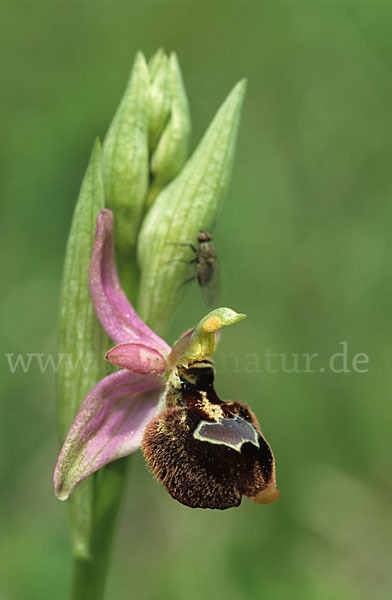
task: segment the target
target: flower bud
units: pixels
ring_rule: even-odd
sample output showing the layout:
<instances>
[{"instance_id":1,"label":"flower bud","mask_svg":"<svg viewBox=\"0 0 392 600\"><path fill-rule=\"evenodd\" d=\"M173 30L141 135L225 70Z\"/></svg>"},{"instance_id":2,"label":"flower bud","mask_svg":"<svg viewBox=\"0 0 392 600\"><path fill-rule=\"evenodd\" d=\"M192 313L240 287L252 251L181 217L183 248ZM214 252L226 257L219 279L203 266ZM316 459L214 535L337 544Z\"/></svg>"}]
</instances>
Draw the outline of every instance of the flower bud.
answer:
<instances>
[{"instance_id":1,"label":"flower bud","mask_svg":"<svg viewBox=\"0 0 392 600\"><path fill-rule=\"evenodd\" d=\"M158 51L151 60L149 65L150 81L150 96L149 119L149 145L150 151L154 148L161 133L169 117L170 111L170 92L168 66L168 58L162 50Z\"/></svg>"},{"instance_id":2,"label":"flower bud","mask_svg":"<svg viewBox=\"0 0 392 600\"><path fill-rule=\"evenodd\" d=\"M147 200L147 206L151 206L158 194L170 180L174 178L184 164L188 154L189 141L191 129L190 115L188 102L177 57L174 52L166 65L161 59L161 63L157 68L157 73L151 87L151 92L154 103L154 109L150 114L150 119L158 121L157 117L158 107L161 107L161 119L163 112L162 104L167 97L164 93L164 83L168 84L170 104L170 115L167 123L157 142L151 158L150 170L153 177ZM166 73L167 79L163 79Z\"/></svg>"},{"instance_id":3,"label":"flower bud","mask_svg":"<svg viewBox=\"0 0 392 600\"><path fill-rule=\"evenodd\" d=\"M149 127L150 92L150 75L144 56L139 52L136 56L127 87L107 133L103 147L103 173L107 207L113 210L115 217L115 223L117 246L121 253L130 254L130 250L134 245L141 218L148 186L149 174L149 151L148 147Z\"/></svg>"},{"instance_id":4,"label":"flower bud","mask_svg":"<svg viewBox=\"0 0 392 600\"><path fill-rule=\"evenodd\" d=\"M139 296L139 314L154 330L161 334L166 330L183 293L182 285L189 275L189 265L178 259L178 244L194 244L200 229L210 230L216 220L222 205L230 177L242 102L245 90L245 82L241 81L237 84L219 110L196 150L172 182L168 184L160 194L144 220L138 243L138 253L141 270L141 280ZM160 139L164 139L165 132Z\"/></svg>"}]
</instances>

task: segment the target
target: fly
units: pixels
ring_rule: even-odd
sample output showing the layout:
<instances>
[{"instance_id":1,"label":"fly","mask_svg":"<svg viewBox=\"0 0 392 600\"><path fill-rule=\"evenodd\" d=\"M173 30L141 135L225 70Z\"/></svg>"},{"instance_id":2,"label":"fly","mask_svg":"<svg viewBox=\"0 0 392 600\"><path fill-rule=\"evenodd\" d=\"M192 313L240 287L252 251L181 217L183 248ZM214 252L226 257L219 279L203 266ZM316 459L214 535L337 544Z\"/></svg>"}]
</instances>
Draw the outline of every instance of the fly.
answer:
<instances>
[{"instance_id":1,"label":"fly","mask_svg":"<svg viewBox=\"0 0 392 600\"><path fill-rule=\"evenodd\" d=\"M219 270L217 257L211 234L206 231L202 231L197 235L198 244L198 248L191 247L196 253L196 274L203 298L206 304L210 306L217 302L219 291Z\"/></svg>"},{"instance_id":2,"label":"fly","mask_svg":"<svg viewBox=\"0 0 392 600\"><path fill-rule=\"evenodd\" d=\"M187 243L173 243L173 245L186 246L190 247L195 254L195 258L189 261L181 259L174 259L191 264L196 264L195 274L184 281L182 285L186 284L197 278L205 304L209 306L216 304L219 294L219 267L215 247L212 241L212 235L203 229L197 236L198 245L196 248L193 244Z\"/></svg>"}]
</instances>

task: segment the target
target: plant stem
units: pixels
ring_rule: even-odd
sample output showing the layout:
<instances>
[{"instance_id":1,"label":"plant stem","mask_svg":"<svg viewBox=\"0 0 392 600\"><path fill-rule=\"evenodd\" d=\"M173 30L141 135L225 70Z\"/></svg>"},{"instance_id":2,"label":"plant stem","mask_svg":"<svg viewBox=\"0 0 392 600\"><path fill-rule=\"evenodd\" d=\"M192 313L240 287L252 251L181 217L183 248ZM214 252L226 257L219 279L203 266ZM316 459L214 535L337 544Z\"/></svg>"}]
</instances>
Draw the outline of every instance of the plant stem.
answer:
<instances>
[{"instance_id":1,"label":"plant stem","mask_svg":"<svg viewBox=\"0 0 392 600\"><path fill-rule=\"evenodd\" d=\"M111 551L113 539L128 477L129 456L109 464L96 474L94 514L90 545L90 557L74 555L71 593L70 600L100 600L104 598L105 585L110 562Z\"/></svg>"},{"instance_id":2,"label":"plant stem","mask_svg":"<svg viewBox=\"0 0 392 600\"><path fill-rule=\"evenodd\" d=\"M73 565L73 571L71 591L71 600L84 600L88 599L95 600L102 600L104 596L105 583L107 570L107 564L96 561L75 557Z\"/></svg>"}]
</instances>

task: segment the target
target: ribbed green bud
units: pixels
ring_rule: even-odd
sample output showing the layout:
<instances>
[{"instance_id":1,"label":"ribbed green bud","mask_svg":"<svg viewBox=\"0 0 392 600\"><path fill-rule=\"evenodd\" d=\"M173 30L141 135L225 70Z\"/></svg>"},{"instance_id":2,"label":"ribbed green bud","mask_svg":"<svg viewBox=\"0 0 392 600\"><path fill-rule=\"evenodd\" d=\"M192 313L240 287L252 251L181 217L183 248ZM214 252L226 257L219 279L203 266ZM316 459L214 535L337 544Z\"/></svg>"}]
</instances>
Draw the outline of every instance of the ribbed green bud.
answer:
<instances>
[{"instance_id":1,"label":"ribbed green bud","mask_svg":"<svg viewBox=\"0 0 392 600\"><path fill-rule=\"evenodd\" d=\"M131 255L130 249L134 246L148 188L149 176L149 147L150 75L144 56L139 52L136 56L128 84L120 104L107 133L103 147L103 174L107 207L113 210L115 217L115 225L117 249L121 255Z\"/></svg>"},{"instance_id":2,"label":"ribbed green bud","mask_svg":"<svg viewBox=\"0 0 392 600\"><path fill-rule=\"evenodd\" d=\"M245 90L245 82L241 81L237 84L219 110L196 150L174 180L162 190L144 221L138 243L138 253L141 270L141 280L139 296L139 315L156 331L162 335L167 329L183 293L182 283L191 275L190 266L178 259L184 258L183 251L176 243L195 244L200 229L211 230L221 208L230 178L241 108Z\"/></svg>"},{"instance_id":3,"label":"ribbed green bud","mask_svg":"<svg viewBox=\"0 0 392 600\"><path fill-rule=\"evenodd\" d=\"M167 62L167 57L165 52L163 48L159 48L154 55L151 56L148 62L148 65L150 76L151 81L153 81L157 74L162 64Z\"/></svg>"},{"instance_id":4,"label":"ribbed green bud","mask_svg":"<svg viewBox=\"0 0 392 600\"><path fill-rule=\"evenodd\" d=\"M152 153L150 165L150 170L153 177L147 200L147 207L151 206L157 196L169 181L175 177L184 164L188 156L191 126L189 106L177 57L173 52L169 59L166 72L169 91L170 105L169 118L163 132L159 132L160 136ZM162 98L164 89L163 78L164 64L162 59L152 86L152 90L157 89L159 82ZM158 108L158 102L156 98L154 103Z\"/></svg>"},{"instance_id":5,"label":"ribbed green bud","mask_svg":"<svg viewBox=\"0 0 392 600\"><path fill-rule=\"evenodd\" d=\"M171 100L170 95L168 64L168 58L162 50L159 50L151 60L149 65L150 79L150 97L149 120L149 145L150 151L154 148L160 136L169 117Z\"/></svg>"}]
</instances>

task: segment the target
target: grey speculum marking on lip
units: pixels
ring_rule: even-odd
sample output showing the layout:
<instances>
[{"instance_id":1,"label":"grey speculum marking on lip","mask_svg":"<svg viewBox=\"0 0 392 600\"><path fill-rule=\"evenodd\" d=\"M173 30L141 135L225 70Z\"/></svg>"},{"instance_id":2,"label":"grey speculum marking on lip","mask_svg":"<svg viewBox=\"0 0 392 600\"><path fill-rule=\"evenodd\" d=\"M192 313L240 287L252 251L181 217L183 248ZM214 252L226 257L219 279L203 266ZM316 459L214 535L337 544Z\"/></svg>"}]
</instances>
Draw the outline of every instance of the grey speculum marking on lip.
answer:
<instances>
[{"instance_id":1,"label":"grey speculum marking on lip","mask_svg":"<svg viewBox=\"0 0 392 600\"><path fill-rule=\"evenodd\" d=\"M203 441L215 444L225 445L240 452L243 444L249 442L259 448L258 434L253 426L239 416L231 418L223 418L218 422L200 421L193 434L193 438Z\"/></svg>"}]
</instances>

